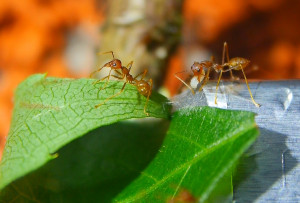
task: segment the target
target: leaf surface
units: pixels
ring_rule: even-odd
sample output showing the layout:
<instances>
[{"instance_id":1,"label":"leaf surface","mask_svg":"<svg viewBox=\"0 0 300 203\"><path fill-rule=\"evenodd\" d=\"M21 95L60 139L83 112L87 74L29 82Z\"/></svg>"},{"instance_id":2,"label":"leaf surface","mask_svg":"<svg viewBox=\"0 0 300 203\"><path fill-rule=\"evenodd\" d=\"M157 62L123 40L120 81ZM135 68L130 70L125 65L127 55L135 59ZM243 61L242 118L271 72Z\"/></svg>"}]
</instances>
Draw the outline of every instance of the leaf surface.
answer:
<instances>
[{"instance_id":1,"label":"leaf surface","mask_svg":"<svg viewBox=\"0 0 300 203\"><path fill-rule=\"evenodd\" d=\"M66 144L96 128L123 120L133 118L143 118L147 116L144 113L145 97L138 93L137 89L132 85L127 85L124 92L96 109L95 106L103 101L110 96L120 91L124 82L110 82L105 89L100 91L99 88L103 83L93 85L94 79L64 79L47 77L41 74L37 74L30 77L20 84L15 94L14 100L15 104L11 126L0 165L0 190L8 184L20 177L40 167L50 160L57 157L56 151ZM162 118L167 118L169 113L169 109L166 98L154 92L149 101L147 111L151 117Z\"/></svg>"},{"instance_id":2,"label":"leaf surface","mask_svg":"<svg viewBox=\"0 0 300 203\"><path fill-rule=\"evenodd\" d=\"M156 119L151 122L141 122L123 121L98 128L90 132L86 135L75 140L58 150L59 157L45 164L45 165L8 185L5 189L0 192L0 202L77 202L111 202L114 197L119 193L133 180L137 177L155 156L163 140L169 125L168 121L163 119Z\"/></svg>"},{"instance_id":3,"label":"leaf surface","mask_svg":"<svg viewBox=\"0 0 300 203\"><path fill-rule=\"evenodd\" d=\"M141 174L141 175L122 191L115 200L117 202L154 202L179 201L182 196L188 197L192 200L196 200L204 201L208 199L212 191L221 184L220 181L230 170L245 150L253 143L257 136L258 132L254 119L254 114L249 112L223 110L214 108L202 107L198 107L190 109L182 109L174 114L168 133L156 157Z\"/></svg>"}]
</instances>

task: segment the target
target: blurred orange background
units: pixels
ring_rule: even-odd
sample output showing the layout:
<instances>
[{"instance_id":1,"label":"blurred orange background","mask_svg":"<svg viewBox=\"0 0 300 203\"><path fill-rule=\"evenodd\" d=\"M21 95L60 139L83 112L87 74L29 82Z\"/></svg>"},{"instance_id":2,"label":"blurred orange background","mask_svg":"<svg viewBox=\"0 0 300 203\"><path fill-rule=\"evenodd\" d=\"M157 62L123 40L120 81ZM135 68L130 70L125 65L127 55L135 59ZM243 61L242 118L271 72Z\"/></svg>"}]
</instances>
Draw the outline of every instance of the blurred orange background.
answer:
<instances>
[{"instance_id":1,"label":"blurred orange background","mask_svg":"<svg viewBox=\"0 0 300 203\"><path fill-rule=\"evenodd\" d=\"M99 45L99 33L100 27L105 20L105 1L87 0L62 0L58 1L50 0L28 0L24 1L8 0L2 0L0 4L0 138L0 152L2 151L9 128L13 103L13 93L18 84L31 74L47 72L49 76L66 77L87 77L95 65L95 54ZM228 42L230 56L238 56L250 59L259 69L255 71L250 71L248 77L254 79L283 79L300 78L300 1L294 0L287 1L279 0L187 0L183 2L183 15L182 40L178 48L170 58L164 81L164 84L173 96L181 85L174 77L174 73L190 67L196 56L197 60L214 55L219 62L224 41Z\"/></svg>"}]
</instances>

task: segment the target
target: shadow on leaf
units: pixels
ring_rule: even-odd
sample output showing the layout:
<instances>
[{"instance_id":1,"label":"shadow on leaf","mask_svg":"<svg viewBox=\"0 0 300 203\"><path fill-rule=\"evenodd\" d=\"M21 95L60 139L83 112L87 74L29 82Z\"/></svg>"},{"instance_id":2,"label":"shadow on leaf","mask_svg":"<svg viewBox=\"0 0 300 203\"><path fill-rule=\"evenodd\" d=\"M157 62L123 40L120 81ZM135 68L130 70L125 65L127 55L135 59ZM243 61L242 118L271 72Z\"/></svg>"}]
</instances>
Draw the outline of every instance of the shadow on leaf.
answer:
<instances>
[{"instance_id":1,"label":"shadow on leaf","mask_svg":"<svg viewBox=\"0 0 300 203\"><path fill-rule=\"evenodd\" d=\"M1 195L1 201L30 201L53 202L86 202L95 201L108 202L133 180L138 176L141 172L155 156L162 142L168 126L168 122L159 120L153 122L137 122L127 121L99 128L76 140L64 147L58 151L59 157L51 161L38 170L16 181L8 186Z\"/></svg>"}]
</instances>

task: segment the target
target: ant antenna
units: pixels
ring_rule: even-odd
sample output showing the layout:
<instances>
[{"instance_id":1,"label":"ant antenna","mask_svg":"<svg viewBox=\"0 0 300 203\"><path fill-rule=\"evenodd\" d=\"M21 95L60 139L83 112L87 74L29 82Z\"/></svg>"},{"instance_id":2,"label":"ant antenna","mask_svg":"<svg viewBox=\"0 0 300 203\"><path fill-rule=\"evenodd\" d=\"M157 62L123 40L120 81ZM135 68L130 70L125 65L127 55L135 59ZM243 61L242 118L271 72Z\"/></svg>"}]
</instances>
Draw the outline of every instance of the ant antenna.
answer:
<instances>
[{"instance_id":1,"label":"ant antenna","mask_svg":"<svg viewBox=\"0 0 300 203\"><path fill-rule=\"evenodd\" d=\"M106 52L100 52L98 53L99 55L110 54L108 53L112 54L113 59L115 59L113 51L110 51Z\"/></svg>"},{"instance_id":2,"label":"ant antenna","mask_svg":"<svg viewBox=\"0 0 300 203\"><path fill-rule=\"evenodd\" d=\"M186 70L182 71L181 71L174 74L175 77L180 81L187 87L191 90L192 94L196 95L195 94L195 93L194 89L183 80L178 76L178 74L186 72Z\"/></svg>"}]
</instances>

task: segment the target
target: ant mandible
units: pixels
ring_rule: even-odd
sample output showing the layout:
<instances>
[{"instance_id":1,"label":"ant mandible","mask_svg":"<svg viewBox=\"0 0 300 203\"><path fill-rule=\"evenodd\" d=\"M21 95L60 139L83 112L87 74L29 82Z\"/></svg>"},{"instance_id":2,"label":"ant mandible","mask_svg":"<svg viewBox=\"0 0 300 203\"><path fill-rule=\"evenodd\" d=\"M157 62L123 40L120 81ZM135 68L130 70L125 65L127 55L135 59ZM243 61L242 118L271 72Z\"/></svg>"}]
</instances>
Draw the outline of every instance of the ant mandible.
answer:
<instances>
[{"instance_id":1,"label":"ant mandible","mask_svg":"<svg viewBox=\"0 0 300 203\"><path fill-rule=\"evenodd\" d=\"M121 94L124 90L127 83L129 83L137 87L138 92L147 98L144 108L144 112L148 117L149 115L150 114L146 112L148 102L152 92L153 83L152 79L147 80L149 81L143 80L147 73L149 71L146 69L141 73L134 77L130 74L131 66L132 68L133 61L130 62L126 67L122 66L122 62L120 60L115 58L113 53L114 52L111 51L107 52L102 53L104 54L111 53L114 59L105 64L100 68L92 73L91 73L90 77L95 73L100 71L105 67L110 68L109 74L101 79L95 82L96 83L105 80L103 79L107 79L106 83L102 89L104 89L106 86L110 77L111 76L117 79L121 80L125 78L125 82L119 92L111 96L106 99L101 103L95 106L96 109L111 99ZM113 75L111 73L112 71L116 72L119 76ZM142 78L138 79L137 78L141 76L141 77ZM121 72L117 71L121 69Z\"/></svg>"},{"instance_id":2,"label":"ant mandible","mask_svg":"<svg viewBox=\"0 0 300 203\"><path fill-rule=\"evenodd\" d=\"M185 85L190 89L191 89L193 94L195 94L193 88L196 88L198 84L202 82L201 86L199 89L200 92L209 79L209 75L212 68L215 72L219 73L219 76L216 88L215 99L215 104L217 104L217 93L222 75L223 72L230 72L231 78L232 79L236 79L233 75L232 70L241 70L243 74L246 83L251 99L253 103L256 107L260 107L260 104L256 103L251 92L246 76L244 70L249 64L250 62L249 60L241 57L235 57L231 59L229 58L228 47L227 43L225 41L224 43L222 57L222 64L220 64L214 63L214 56L213 58L212 56L210 61L195 62L194 63L191 68L193 72L194 76L191 80L190 86L188 85L181 79L176 75L174 76L177 78ZM225 64L225 55L226 54L227 61Z\"/></svg>"}]
</instances>

